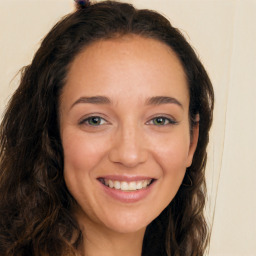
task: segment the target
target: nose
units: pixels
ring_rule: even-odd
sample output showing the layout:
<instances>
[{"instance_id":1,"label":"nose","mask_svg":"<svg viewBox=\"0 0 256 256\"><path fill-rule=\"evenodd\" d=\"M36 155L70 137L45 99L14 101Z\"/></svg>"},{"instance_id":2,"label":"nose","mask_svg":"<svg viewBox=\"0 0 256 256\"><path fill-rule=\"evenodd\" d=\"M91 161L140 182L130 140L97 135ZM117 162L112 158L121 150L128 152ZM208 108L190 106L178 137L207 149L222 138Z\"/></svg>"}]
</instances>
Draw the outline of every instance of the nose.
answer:
<instances>
[{"instance_id":1,"label":"nose","mask_svg":"<svg viewBox=\"0 0 256 256\"><path fill-rule=\"evenodd\" d=\"M111 162L120 164L128 168L132 168L143 163L147 160L148 156L148 152L146 146L145 139L142 133L138 127L130 126L131 127L126 127L119 130L115 135L112 141L111 148L109 152L109 158Z\"/></svg>"}]
</instances>

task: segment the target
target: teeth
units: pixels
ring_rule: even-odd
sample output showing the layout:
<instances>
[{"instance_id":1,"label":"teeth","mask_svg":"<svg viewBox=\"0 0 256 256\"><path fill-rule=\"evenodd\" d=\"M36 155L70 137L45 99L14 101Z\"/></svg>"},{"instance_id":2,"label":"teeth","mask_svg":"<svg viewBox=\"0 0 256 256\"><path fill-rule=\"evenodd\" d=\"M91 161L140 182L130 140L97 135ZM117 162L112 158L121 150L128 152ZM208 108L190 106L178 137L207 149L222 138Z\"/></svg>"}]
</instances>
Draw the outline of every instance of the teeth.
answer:
<instances>
[{"instance_id":1,"label":"teeth","mask_svg":"<svg viewBox=\"0 0 256 256\"><path fill-rule=\"evenodd\" d=\"M115 187L114 186L114 182L110 180L109 180L108 184L109 182L108 186L111 188Z\"/></svg>"},{"instance_id":2,"label":"teeth","mask_svg":"<svg viewBox=\"0 0 256 256\"><path fill-rule=\"evenodd\" d=\"M137 190L142 189L142 182L138 182L136 185L136 189L139 189Z\"/></svg>"},{"instance_id":3,"label":"teeth","mask_svg":"<svg viewBox=\"0 0 256 256\"><path fill-rule=\"evenodd\" d=\"M121 190L129 190L129 184L126 182L121 182ZM116 186L115 189L118 189Z\"/></svg>"},{"instance_id":4,"label":"teeth","mask_svg":"<svg viewBox=\"0 0 256 256\"><path fill-rule=\"evenodd\" d=\"M114 181L114 188L116 189L120 189L122 185L122 183L121 185L119 181Z\"/></svg>"},{"instance_id":5,"label":"teeth","mask_svg":"<svg viewBox=\"0 0 256 256\"><path fill-rule=\"evenodd\" d=\"M136 182L130 182L129 185L129 190L136 190L137 189Z\"/></svg>"},{"instance_id":6,"label":"teeth","mask_svg":"<svg viewBox=\"0 0 256 256\"><path fill-rule=\"evenodd\" d=\"M132 191L139 190L145 188L151 183L152 179L147 180L135 181L130 182L120 181L114 181L107 179L105 179L101 182L105 185L111 188L118 189L116 190L128 191Z\"/></svg>"}]
</instances>

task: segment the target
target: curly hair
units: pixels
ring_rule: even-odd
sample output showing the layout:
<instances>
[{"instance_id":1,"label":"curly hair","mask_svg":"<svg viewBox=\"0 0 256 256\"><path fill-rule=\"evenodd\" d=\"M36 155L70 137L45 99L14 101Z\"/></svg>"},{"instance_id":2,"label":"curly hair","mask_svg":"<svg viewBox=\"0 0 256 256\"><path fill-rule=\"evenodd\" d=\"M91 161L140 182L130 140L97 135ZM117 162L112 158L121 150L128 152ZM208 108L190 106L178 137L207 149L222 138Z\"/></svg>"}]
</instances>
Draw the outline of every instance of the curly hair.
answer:
<instances>
[{"instance_id":1,"label":"curly hair","mask_svg":"<svg viewBox=\"0 0 256 256\"><path fill-rule=\"evenodd\" d=\"M20 84L11 99L8 105L0 127L0 255L6 256L49 255L61 256L66 255L78 255L77 248L82 239L82 233L70 208L76 203L65 184L63 176L63 151L59 131L58 109L59 105L59 98L66 80L67 73L74 58L88 45L98 40L120 37L129 34L133 34L163 42L173 50L181 62L186 75L190 98L189 114L191 129L195 123L196 114L200 114L198 144L193 160L192 165L188 168L183 183L190 182L189 186L181 185L174 199L152 223L147 227L143 243L142 255L193 256L202 256L209 241L209 230L203 212L206 194L205 169L207 156L206 151L213 114L214 94L210 80L203 66L192 48L177 28L173 27L168 20L156 12L149 10L138 10L129 4L110 1L104 1L79 8L59 21L43 40L30 65L23 68Z\"/></svg>"}]
</instances>

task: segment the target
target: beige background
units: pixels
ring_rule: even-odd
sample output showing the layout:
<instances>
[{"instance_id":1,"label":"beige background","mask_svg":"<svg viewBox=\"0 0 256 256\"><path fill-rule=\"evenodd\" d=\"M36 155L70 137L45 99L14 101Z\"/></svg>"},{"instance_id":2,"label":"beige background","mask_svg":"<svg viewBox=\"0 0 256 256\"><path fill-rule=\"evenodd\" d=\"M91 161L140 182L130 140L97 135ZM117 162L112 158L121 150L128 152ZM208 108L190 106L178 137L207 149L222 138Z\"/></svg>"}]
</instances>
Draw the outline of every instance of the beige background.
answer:
<instances>
[{"instance_id":1,"label":"beige background","mask_svg":"<svg viewBox=\"0 0 256 256\"><path fill-rule=\"evenodd\" d=\"M216 97L215 118L209 148L209 160L207 168L208 197L207 213L209 220L213 225L212 241L209 252L209 256L256 256L256 115L256 0L138 0L129 0L137 6L157 10L169 18L174 26L179 27L195 48L209 73L215 89ZM0 0L0 114L3 113L5 105L18 84L19 76L15 76L22 66L29 64L42 38L59 18L73 10L73 0Z\"/></svg>"}]
</instances>

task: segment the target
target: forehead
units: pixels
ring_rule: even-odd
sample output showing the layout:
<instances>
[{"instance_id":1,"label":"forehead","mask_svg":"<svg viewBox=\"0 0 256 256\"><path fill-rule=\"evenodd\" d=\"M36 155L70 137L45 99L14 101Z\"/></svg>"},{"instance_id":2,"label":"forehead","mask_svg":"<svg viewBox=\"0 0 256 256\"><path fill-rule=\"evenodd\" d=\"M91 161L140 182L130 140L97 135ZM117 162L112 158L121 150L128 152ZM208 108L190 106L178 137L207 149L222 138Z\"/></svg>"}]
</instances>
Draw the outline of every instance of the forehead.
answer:
<instances>
[{"instance_id":1,"label":"forehead","mask_svg":"<svg viewBox=\"0 0 256 256\"><path fill-rule=\"evenodd\" d=\"M178 97L182 101L189 101L188 91L186 77L182 66L176 55L169 46L156 40L133 35L129 35L123 37L112 39L97 41L86 47L81 53L77 55L70 67L67 78L67 81L63 91L63 97L67 96L74 101L77 97L86 96L105 95L117 101L136 97L140 100L144 97L149 97L161 95Z\"/></svg>"}]
</instances>

